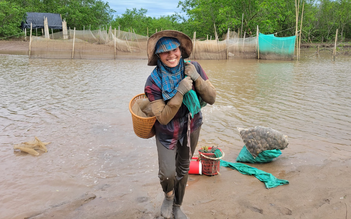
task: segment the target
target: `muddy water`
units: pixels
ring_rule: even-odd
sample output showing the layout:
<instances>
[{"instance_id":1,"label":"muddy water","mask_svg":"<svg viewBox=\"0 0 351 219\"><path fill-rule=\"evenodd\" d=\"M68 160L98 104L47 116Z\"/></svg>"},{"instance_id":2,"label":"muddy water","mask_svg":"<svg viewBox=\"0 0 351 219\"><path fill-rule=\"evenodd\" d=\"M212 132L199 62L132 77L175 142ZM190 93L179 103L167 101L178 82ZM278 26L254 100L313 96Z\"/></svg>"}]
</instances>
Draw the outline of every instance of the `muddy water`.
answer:
<instances>
[{"instance_id":1,"label":"muddy water","mask_svg":"<svg viewBox=\"0 0 351 219\"><path fill-rule=\"evenodd\" d=\"M143 92L144 83L153 68L146 66L146 60L124 60L112 61L84 60L32 60L25 56L0 56L0 171L2 175L0 182L0 218L22 218L42 214L77 199L87 192L96 194L96 199L86 209L73 211L76 218L118 218L122 215L132 215L138 212L157 212L162 198L161 190L157 178L157 159L154 138L145 140L135 136L128 107L129 100L135 95ZM307 163L319 165L324 159L348 159L351 154L351 114L350 57L338 57L334 63L329 56L316 58L312 53L305 53L301 61L229 60L199 61L217 90L217 100L214 106L207 106L203 109L204 123L200 138L199 146L208 145L219 145L226 153L225 160L234 162L243 145L236 127L246 128L261 125L276 129L289 136L290 146L282 152L285 160L294 159L298 166ZM21 142L33 140L35 135L43 141L49 141L48 152L36 157L13 150L13 145Z\"/></svg>"}]
</instances>

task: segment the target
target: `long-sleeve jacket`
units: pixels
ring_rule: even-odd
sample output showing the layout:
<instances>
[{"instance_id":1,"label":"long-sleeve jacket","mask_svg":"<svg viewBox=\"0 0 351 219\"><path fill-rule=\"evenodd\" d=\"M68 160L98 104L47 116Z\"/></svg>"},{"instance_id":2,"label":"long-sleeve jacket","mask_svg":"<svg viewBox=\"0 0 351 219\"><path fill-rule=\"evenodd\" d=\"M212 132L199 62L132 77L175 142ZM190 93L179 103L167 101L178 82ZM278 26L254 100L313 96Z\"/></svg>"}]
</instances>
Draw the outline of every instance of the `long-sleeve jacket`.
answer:
<instances>
[{"instance_id":1,"label":"long-sleeve jacket","mask_svg":"<svg viewBox=\"0 0 351 219\"><path fill-rule=\"evenodd\" d=\"M149 75L145 85L145 93L151 103L153 113L154 113L157 119L155 123L156 136L161 143L168 149L174 149L179 139L182 143L182 139L186 136L188 120L187 114L188 116L189 111L183 103L183 95L179 92L171 99L165 102L162 97L162 91ZM216 95L216 91L208 79L206 74L198 62L194 61L190 61L195 67L200 76L194 83L193 90L206 102L212 105L215 101ZM191 120L191 132L201 126L202 122L202 114L200 110Z\"/></svg>"}]
</instances>

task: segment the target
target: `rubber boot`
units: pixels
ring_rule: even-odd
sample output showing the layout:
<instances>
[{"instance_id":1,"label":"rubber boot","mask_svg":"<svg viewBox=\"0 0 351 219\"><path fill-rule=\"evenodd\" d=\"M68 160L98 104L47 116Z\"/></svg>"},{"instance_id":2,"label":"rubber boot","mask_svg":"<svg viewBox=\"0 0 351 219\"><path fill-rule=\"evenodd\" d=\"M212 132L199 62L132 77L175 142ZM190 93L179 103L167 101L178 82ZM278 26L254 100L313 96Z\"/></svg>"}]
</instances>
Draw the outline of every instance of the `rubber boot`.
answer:
<instances>
[{"instance_id":1,"label":"rubber boot","mask_svg":"<svg viewBox=\"0 0 351 219\"><path fill-rule=\"evenodd\" d=\"M161 216L168 219L172 217L172 211L174 196L174 191L173 194L171 196L167 196L166 192L165 195L165 197L162 204L161 209Z\"/></svg>"},{"instance_id":2,"label":"rubber boot","mask_svg":"<svg viewBox=\"0 0 351 219\"><path fill-rule=\"evenodd\" d=\"M188 219L188 218L185 214L181 209L180 206L176 205L174 205L173 208L174 219Z\"/></svg>"}]
</instances>

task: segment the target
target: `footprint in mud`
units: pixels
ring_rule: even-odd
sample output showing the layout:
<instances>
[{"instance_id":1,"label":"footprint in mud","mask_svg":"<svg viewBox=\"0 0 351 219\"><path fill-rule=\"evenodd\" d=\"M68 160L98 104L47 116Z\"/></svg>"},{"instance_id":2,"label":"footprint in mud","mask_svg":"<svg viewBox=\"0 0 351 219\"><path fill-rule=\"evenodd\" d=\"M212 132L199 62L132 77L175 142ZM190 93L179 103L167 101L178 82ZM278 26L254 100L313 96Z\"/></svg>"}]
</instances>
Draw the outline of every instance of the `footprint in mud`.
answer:
<instances>
[{"instance_id":1,"label":"footprint in mud","mask_svg":"<svg viewBox=\"0 0 351 219\"><path fill-rule=\"evenodd\" d=\"M137 198L137 202L140 203L146 202L150 199L149 198L144 196L145 197L139 197Z\"/></svg>"}]
</instances>

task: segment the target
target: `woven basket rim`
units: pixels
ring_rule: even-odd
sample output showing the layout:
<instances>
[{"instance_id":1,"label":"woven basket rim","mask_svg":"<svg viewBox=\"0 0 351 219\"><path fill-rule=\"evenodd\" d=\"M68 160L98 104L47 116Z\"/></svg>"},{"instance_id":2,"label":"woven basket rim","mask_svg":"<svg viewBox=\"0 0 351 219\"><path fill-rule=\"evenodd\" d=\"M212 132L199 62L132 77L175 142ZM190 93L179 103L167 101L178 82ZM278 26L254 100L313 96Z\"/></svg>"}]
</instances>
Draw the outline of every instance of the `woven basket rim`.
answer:
<instances>
[{"instance_id":1,"label":"woven basket rim","mask_svg":"<svg viewBox=\"0 0 351 219\"><path fill-rule=\"evenodd\" d=\"M138 97L143 96L147 96L143 93L136 95L130 100L129 105L129 110L132 115L133 116L139 119L146 120L151 120L156 119L156 116L150 117L142 117L135 114L132 109L132 102Z\"/></svg>"},{"instance_id":2,"label":"woven basket rim","mask_svg":"<svg viewBox=\"0 0 351 219\"><path fill-rule=\"evenodd\" d=\"M207 159L217 161L215 160L219 160L222 159L225 155L225 153L221 150L223 149L217 148L222 152L222 156L217 158L209 157L204 154L215 154L213 153L209 153L201 152L199 151L200 158L202 156Z\"/></svg>"}]
</instances>

